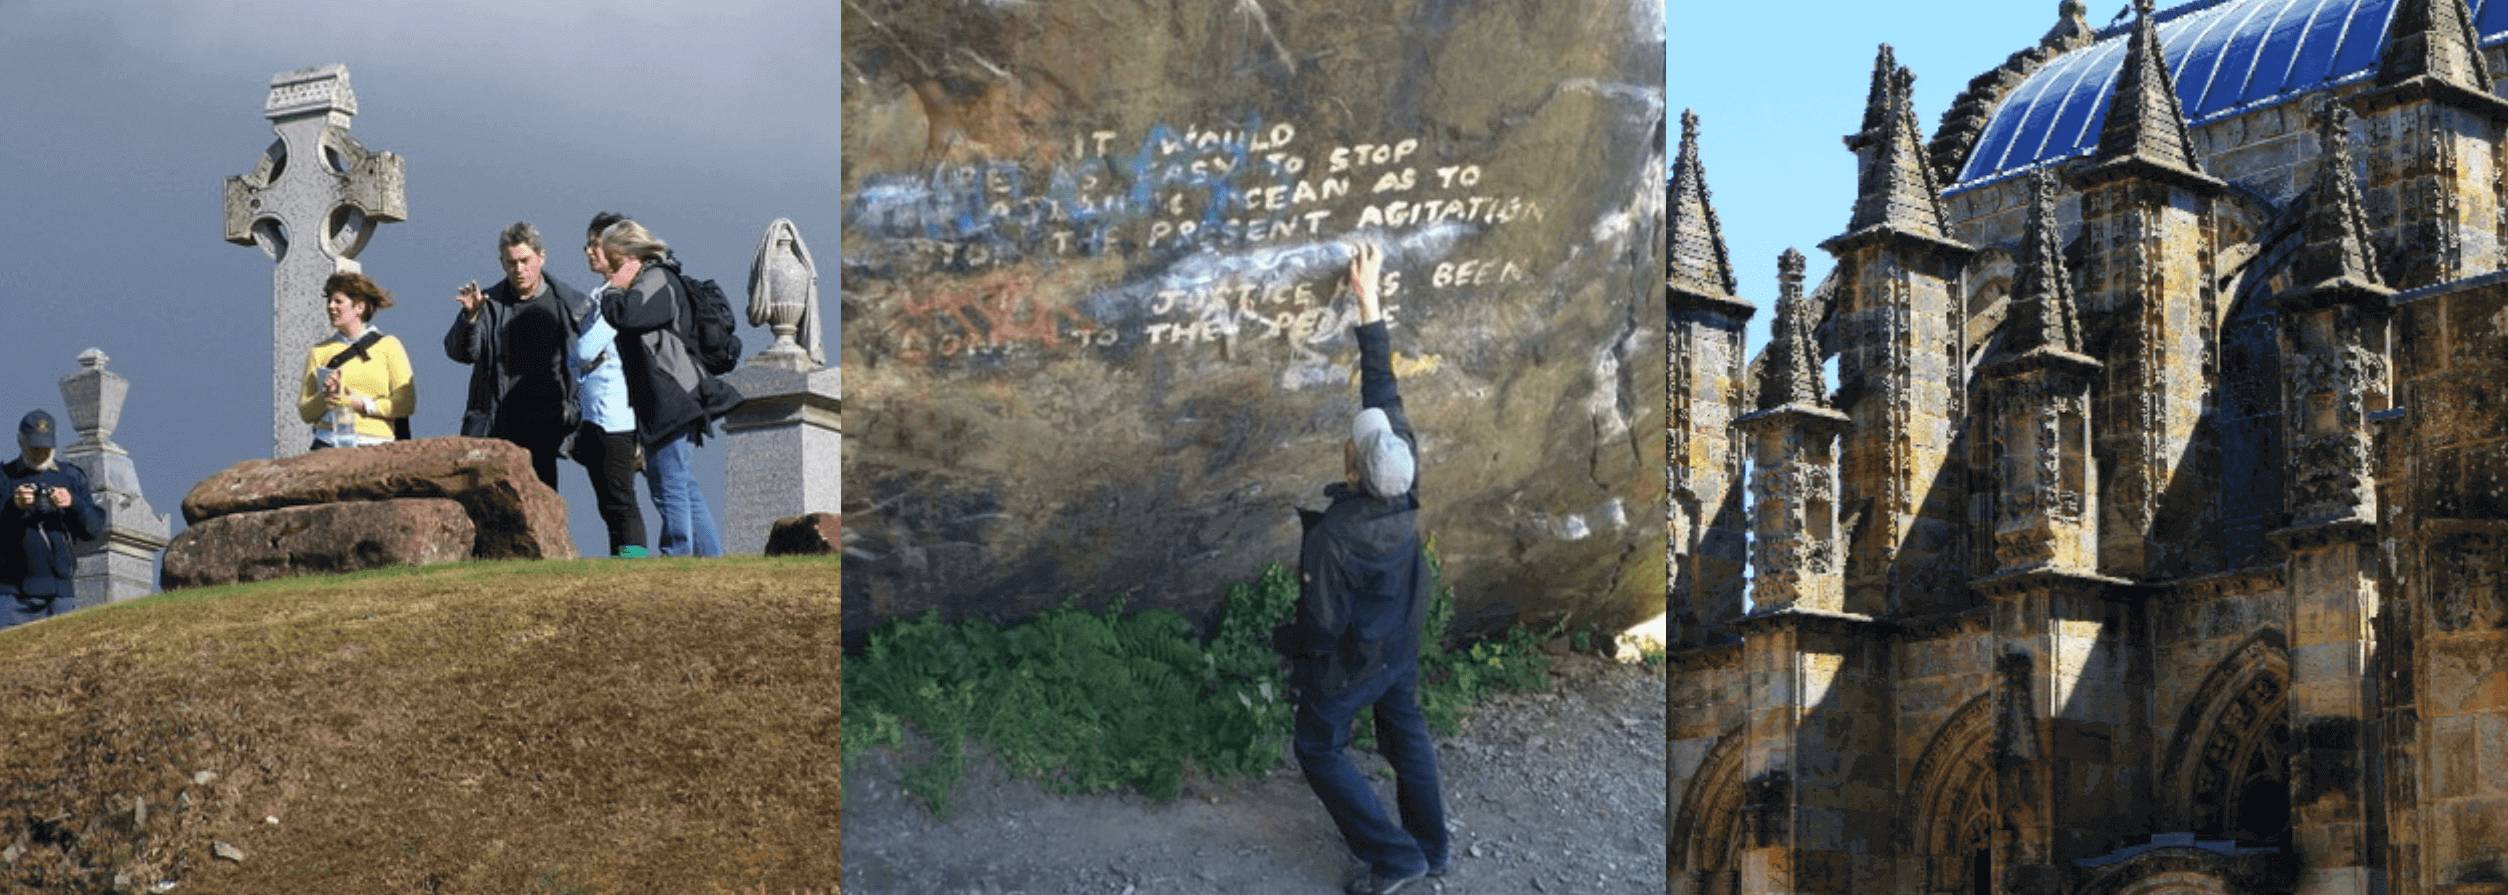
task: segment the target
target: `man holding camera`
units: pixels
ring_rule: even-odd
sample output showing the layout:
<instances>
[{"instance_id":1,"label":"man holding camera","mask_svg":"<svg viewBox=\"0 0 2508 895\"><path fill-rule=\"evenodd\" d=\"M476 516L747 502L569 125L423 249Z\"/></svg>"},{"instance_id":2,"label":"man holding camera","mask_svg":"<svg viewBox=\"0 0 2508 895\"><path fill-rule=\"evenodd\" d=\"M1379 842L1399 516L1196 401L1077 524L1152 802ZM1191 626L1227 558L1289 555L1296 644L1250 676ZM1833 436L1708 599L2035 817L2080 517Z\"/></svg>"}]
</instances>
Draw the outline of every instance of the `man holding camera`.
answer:
<instances>
[{"instance_id":1,"label":"man holding camera","mask_svg":"<svg viewBox=\"0 0 2508 895\"><path fill-rule=\"evenodd\" d=\"M20 457L0 465L5 484L0 501L0 592L16 597L11 623L22 623L53 615L59 608L75 608L76 558L72 550L73 541L92 540L101 535L105 524L104 512L94 501L86 474L78 466L60 463L55 449L57 425L49 412L39 409L26 414L19 427Z\"/></svg>"}]
</instances>

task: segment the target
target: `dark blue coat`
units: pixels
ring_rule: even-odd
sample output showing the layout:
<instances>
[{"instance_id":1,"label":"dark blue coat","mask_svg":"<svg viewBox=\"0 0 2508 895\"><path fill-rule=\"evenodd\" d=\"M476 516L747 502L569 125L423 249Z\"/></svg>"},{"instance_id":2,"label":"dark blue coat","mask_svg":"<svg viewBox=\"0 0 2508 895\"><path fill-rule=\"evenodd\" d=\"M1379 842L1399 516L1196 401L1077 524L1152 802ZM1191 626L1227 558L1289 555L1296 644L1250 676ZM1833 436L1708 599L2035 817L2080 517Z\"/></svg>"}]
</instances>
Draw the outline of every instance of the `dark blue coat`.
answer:
<instances>
[{"instance_id":1,"label":"dark blue coat","mask_svg":"<svg viewBox=\"0 0 2508 895\"><path fill-rule=\"evenodd\" d=\"M1322 511L1300 510L1304 526L1300 558L1300 596L1294 621L1278 633L1278 647L1295 662L1297 684L1318 693L1334 693L1390 667L1415 662L1429 603L1429 580L1417 524L1418 488L1416 473L1410 491L1391 498L1377 498L1337 481L1324 489L1331 503ZM1402 406L1391 367L1389 338L1382 322L1359 327L1362 406L1383 409L1394 432L1417 452L1416 438Z\"/></svg>"},{"instance_id":2,"label":"dark blue coat","mask_svg":"<svg viewBox=\"0 0 2508 895\"><path fill-rule=\"evenodd\" d=\"M17 458L0 466L0 594L73 599L76 561L72 548L73 540L92 540L103 534L105 514L95 501L86 475L78 466L56 460L51 470L35 470ZM19 508L13 494L21 484L36 484L39 496L35 508ZM71 508L55 508L43 497L54 487L67 488L73 496Z\"/></svg>"}]
</instances>

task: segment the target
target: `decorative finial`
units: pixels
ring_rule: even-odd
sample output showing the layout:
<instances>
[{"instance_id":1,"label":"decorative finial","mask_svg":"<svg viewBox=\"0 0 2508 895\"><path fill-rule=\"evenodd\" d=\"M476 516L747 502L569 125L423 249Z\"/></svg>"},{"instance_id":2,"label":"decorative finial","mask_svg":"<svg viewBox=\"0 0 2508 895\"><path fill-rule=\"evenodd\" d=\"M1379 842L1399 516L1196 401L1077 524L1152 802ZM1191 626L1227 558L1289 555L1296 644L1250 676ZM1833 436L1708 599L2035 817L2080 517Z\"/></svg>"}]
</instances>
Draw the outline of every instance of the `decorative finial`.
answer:
<instances>
[{"instance_id":1,"label":"decorative finial","mask_svg":"<svg viewBox=\"0 0 2508 895\"><path fill-rule=\"evenodd\" d=\"M1682 115L1682 140L1686 143L1694 143L1699 135L1699 119L1693 108L1684 108Z\"/></svg>"},{"instance_id":2,"label":"decorative finial","mask_svg":"<svg viewBox=\"0 0 2508 895\"><path fill-rule=\"evenodd\" d=\"M76 359L85 369L100 370L104 369L110 360L109 356L97 348L92 347L80 353Z\"/></svg>"}]
</instances>

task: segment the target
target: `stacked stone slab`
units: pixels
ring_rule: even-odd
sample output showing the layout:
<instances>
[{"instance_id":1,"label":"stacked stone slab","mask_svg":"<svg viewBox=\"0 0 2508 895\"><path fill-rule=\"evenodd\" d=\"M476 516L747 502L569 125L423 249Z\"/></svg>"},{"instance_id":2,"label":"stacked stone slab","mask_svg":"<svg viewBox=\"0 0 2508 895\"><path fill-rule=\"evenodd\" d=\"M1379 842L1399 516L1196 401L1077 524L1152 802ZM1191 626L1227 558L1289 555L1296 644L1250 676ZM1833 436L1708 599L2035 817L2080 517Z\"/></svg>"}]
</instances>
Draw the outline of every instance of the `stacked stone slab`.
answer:
<instances>
[{"instance_id":1,"label":"stacked stone slab","mask_svg":"<svg viewBox=\"0 0 2508 895\"><path fill-rule=\"evenodd\" d=\"M284 459L247 461L217 473L195 487L181 505L189 526L167 551L162 582L167 589L479 558L569 558L574 556L563 499L536 478L526 451L503 440L444 437L349 449L316 451Z\"/></svg>"}]
</instances>

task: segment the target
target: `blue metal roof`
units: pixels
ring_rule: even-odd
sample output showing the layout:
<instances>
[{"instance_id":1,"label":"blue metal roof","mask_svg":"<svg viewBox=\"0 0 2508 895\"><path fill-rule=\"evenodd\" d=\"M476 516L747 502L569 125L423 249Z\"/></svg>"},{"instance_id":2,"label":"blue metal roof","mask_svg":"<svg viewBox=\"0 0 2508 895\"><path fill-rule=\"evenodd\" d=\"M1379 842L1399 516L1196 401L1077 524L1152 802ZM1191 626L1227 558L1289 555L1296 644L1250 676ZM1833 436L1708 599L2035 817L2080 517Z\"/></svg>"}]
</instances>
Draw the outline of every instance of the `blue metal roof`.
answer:
<instances>
[{"instance_id":1,"label":"blue metal roof","mask_svg":"<svg viewBox=\"0 0 2508 895\"><path fill-rule=\"evenodd\" d=\"M2156 14L2164 55L2191 127L2291 98L2370 77L2396 0L2203 0ZM1995 110L1956 182L1962 186L2095 149L2132 28L2128 23L2104 30L2098 43L2056 57L2015 88ZM2508 40L2508 0L2469 0L2483 47Z\"/></svg>"}]
</instances>

